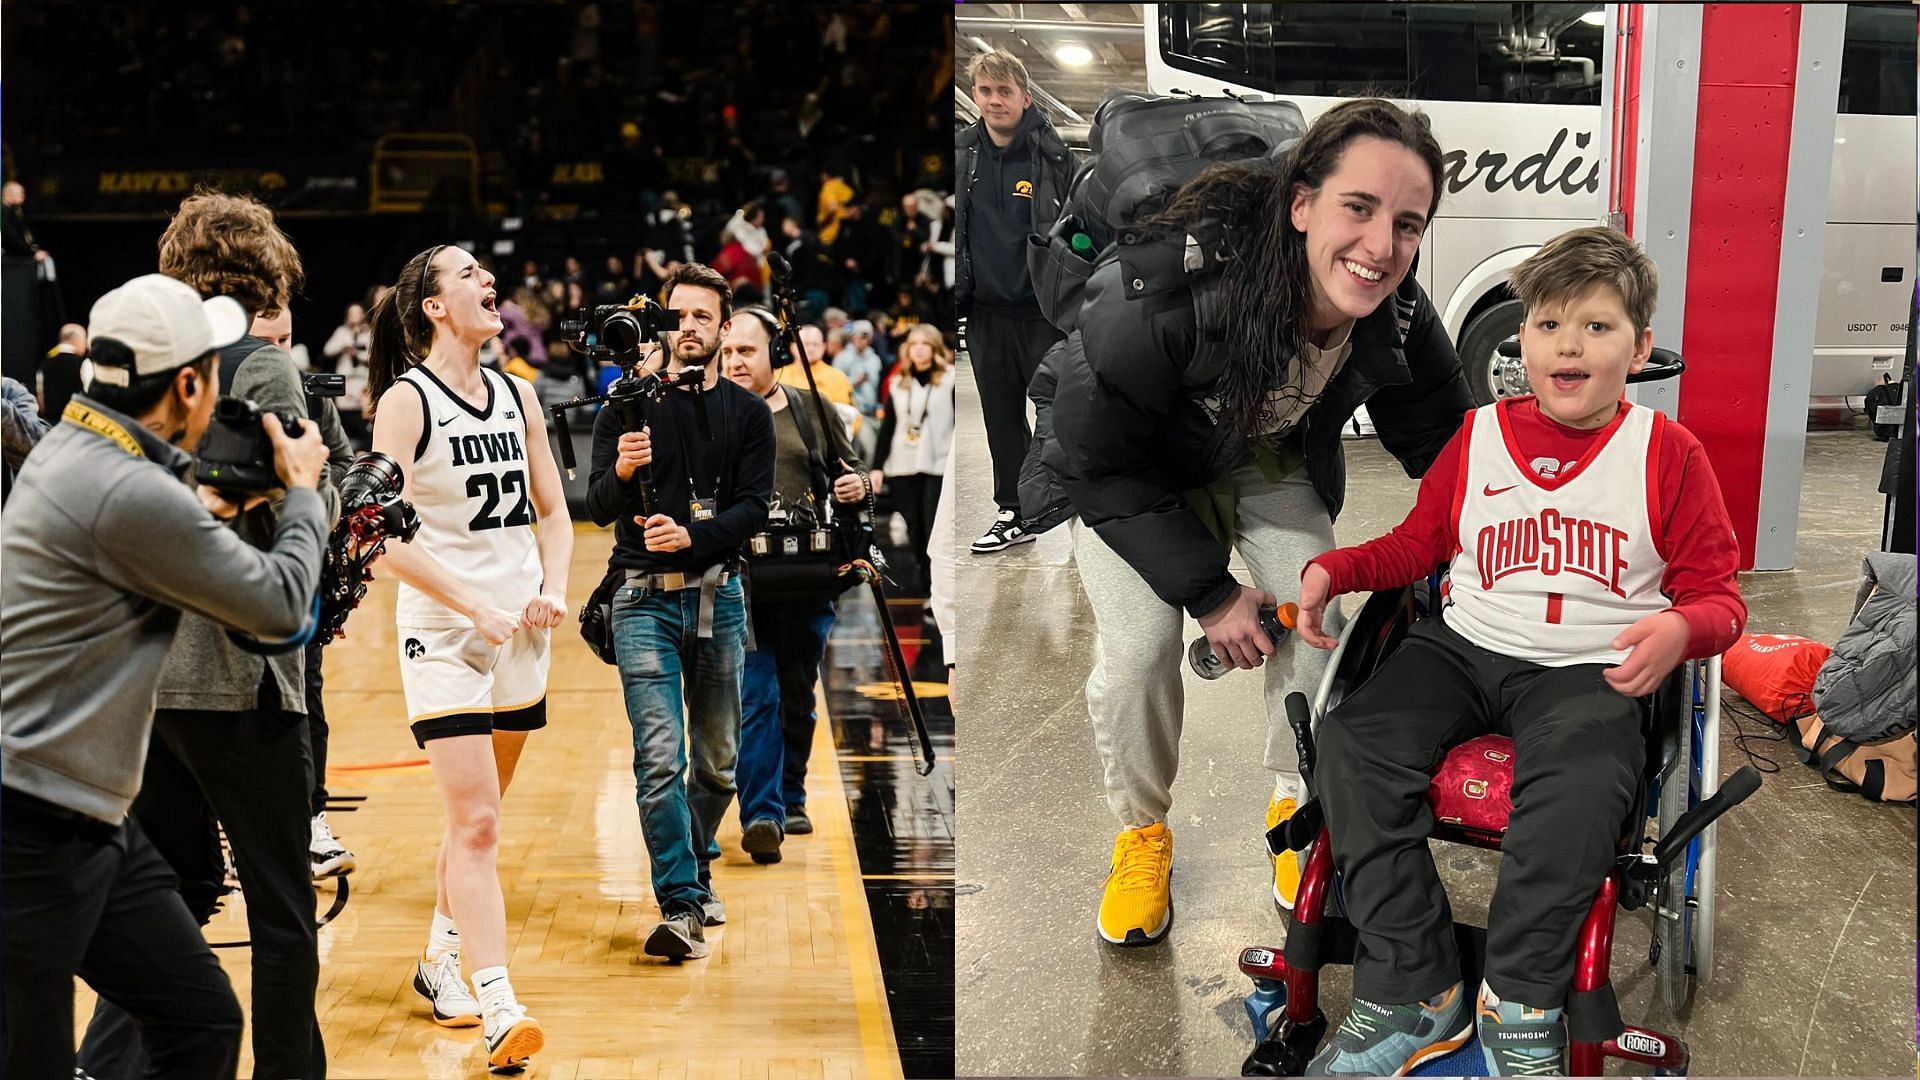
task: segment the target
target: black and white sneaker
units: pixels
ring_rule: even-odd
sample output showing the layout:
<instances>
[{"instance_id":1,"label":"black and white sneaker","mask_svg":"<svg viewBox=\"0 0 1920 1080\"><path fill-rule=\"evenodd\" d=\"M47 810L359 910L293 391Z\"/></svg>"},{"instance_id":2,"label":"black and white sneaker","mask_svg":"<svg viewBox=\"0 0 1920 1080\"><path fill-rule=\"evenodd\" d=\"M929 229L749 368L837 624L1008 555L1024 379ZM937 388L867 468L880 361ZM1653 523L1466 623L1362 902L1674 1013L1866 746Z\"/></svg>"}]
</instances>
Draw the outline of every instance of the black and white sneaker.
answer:
<instances>
[{"instance_id":1,"label":"black and white sneaker","mask_svg":"<svg viewBox=\"0 0 1920 1080\"><path fill-rule=\"evenodd\" d=\"M708 957L710 950L705 941L701 916L682 912L661 920L642 946L645 954L676 961Z\"/></svg>"},{"instance_id":2,"label":"black and white sneaker","mask_svg":"<svg viewBox=\"0 0 1920 1080\"><path fill-rule=\"evenodd\" d=\"M324 811L312 817L310 847L311 876L315 881L351 873L356 866L354 856L341 845L332 834Z\"/></svg>"},{"instance_id":3,"label":"black and white sneaker","mask_svg":"<svg viewBox=\"0 0 1920 1080\"><path fill-rule=\"evenodd\" d=\"M1000 510L995 523L978 539L971 544L970 549L974 554L980 554L996 552L1020 543L1033 542L1037 535L1027 530L1024 523L1019 520L1017 512L1010 510Z\"/></svg>"},{"instance_id":4,"label":"black and white sneaker","mask_svg":"<svg viewBox=\"0 0 1920 1080\"><path fill-rule=\"evenodd\" d=\"M481 1005L468 989L461 971L458 953L449 952L434 960L422 959L417 966L412 986L417 993L431 1004L434 1022L444 1027L471 1027L481 1023Z\"/></svg>"}]
</instances>

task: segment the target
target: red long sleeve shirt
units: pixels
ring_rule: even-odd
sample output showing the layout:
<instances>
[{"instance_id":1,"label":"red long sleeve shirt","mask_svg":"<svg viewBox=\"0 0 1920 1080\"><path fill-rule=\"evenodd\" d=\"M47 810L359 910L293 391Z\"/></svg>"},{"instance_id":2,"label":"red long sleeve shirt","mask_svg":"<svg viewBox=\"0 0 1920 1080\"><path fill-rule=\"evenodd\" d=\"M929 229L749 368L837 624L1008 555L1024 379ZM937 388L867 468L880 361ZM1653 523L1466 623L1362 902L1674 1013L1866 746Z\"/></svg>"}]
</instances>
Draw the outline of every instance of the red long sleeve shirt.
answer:
<instances>
[{"instance_id":1,"label":"red long sleeve shirt","mask_svg":"<svg viewBox=\"0 0 1920 1080\"><path fill-rule=\"evenodd\" d=\"M1687 658L1716 656L1732 644L1744 627L1746 608L1737 588L1738 547L1715 475L1698 440L1678 423L1668 421L1658 453L1656 548L1667 564L1660 588L1689 626ZM1416 505L1403 522L1385 535L1360 545L1335 549L1312 559L1330 575L1333 595L1398 587L1420 579L1461 550L1451 509L1469 423L1450 440L1421 480ZM1607 428L1584 430L1567 427L1546 416L1532 397L1515 400L1509 412L1514 439L1537 473L1547 478L1570 468L1594 447Z\"/></svg>"}]
</instances>

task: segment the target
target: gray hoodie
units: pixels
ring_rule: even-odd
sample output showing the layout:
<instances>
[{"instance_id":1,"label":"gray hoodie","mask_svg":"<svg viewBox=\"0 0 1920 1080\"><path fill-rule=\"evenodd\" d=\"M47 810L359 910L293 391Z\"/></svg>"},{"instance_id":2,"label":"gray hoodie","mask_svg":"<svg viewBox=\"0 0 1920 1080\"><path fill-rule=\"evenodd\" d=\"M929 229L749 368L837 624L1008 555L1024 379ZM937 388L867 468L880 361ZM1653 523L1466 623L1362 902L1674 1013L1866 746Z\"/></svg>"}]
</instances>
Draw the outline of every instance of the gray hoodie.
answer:
<instances>
[{"instance_id":1,"label":"gray hoodie","mask_svg":"<svg viewBox=\"0 0 1920 1080\"><path fill-rule=\"evenodd\" d=\"M76 394L66 418L44 437L17 477L0 548L0 784L115 825L122 821L140 786L160 676L183 609L266 639L288 639L302 631L312 609L325 538L325 508L317 491L296 487L283 502L271 551L256 550L207 512L183 480L193 459L132 420Z\"/></svg>"},{"instance_id":2,"label":"gray hoodie","mask_svg":"<svg viewBox=\"0 0 1920 1080\"><path fill-rule=\"evenodd\" d=\"M245 651L234 645L218 622L189 613L182 618L158 688L157 708L219 712L247 711L260 706L265 676L274 679L279 710L291 714L305 714L304 649L295 649L268 657ZM298 370L286 351L250 337L222 352L221 371L224 392L253 401L263 409L308 417L307 401ZM266 549L275 534L277 507L269 504L239 516L230 527L253 547ZM318 487L326 507L328 528L338 514L338 491L331 471ZM324 418L320 423L323 439L332 439Z\"/></svg>"}]
</instances>

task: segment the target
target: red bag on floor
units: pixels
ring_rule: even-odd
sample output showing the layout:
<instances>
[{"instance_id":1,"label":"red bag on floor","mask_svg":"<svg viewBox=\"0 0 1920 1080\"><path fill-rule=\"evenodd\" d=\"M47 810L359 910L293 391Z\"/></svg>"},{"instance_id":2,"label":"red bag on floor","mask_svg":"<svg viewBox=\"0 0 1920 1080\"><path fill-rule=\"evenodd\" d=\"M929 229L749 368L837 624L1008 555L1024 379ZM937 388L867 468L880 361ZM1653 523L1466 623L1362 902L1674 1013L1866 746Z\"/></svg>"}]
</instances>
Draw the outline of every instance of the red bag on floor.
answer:
<instances>
[{"instance_id":1,"label":"red bag on floor","mask_svg":"<svg viewBox=\"0 0 1920 1080\"><path fill-rule=\"evenodd\" d=\"M1787 724L1814 711L1811 692L1817 673L1833 651L1831 646L1796 635L1748 634L1740 637L1723 656L1723 681L1776 723Z\"/></svg>"},{"instance_id":2,"label":"red bag on floor","mask_svg":"<svg viewBox=\"0 0 1920 1080\"><path fill-rule=\"evenodd\" d=\"M1510 737L1484 734L1450 750L1431 782L1429 797L1438 821L1492 833L1504 833L1510 815L1514 748Z\"/></svg>"}]
</instances>

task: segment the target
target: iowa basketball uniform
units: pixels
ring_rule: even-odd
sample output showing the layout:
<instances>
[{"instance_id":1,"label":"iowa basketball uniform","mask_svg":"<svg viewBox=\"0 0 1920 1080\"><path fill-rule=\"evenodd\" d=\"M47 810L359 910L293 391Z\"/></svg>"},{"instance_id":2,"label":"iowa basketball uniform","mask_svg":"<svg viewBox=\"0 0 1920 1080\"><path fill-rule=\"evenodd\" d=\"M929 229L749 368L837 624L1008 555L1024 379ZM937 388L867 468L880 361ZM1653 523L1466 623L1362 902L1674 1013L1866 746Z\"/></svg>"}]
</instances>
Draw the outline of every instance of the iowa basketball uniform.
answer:
<instances>
[{"instance_id":1,"label":"iowa basketball uniform","mask_svg":"<svg viewBox=\"0 0 1920 1080\"><path fill-rule=\"evenodd\" d=\"M1505 656L1551 667L1622 663L1628 652L1610 647L1623 628L1672 605L1660 591L1667 565L1654 532L1660 517L1652 505L1659 484L1656 454L1665 417L1653 409L1623 403L1624 414L1610 434L1570 471L1545 480L1523 459L1509 428L1508 401L1478 408L1472 415L1455 499L1455 534L1461 547L1451 566L1446 624L1475 644Z\"/></svg>"},{"instance_id":2,"label":"iowa basketball uniform","mask_svg":"<svg viewBox=\"0 0 1920 1080\"><path fill-rule=\"evenodd\" d=\"M509 378L482 367L488 397L480 408L459 397L424 366L412 367L398 379L420 393L424 426L408 476L421 528L412 542L494 606L517 615L541 591L543 572L534 533L526 443L528 429L521 392ZM401 582L396 605L402 684L416 741L502 730L531 730L545 725L545 697L549 660L549 630L520 628L502 647L488 644L469 619Z\"/></svg>"}]
</instances>

